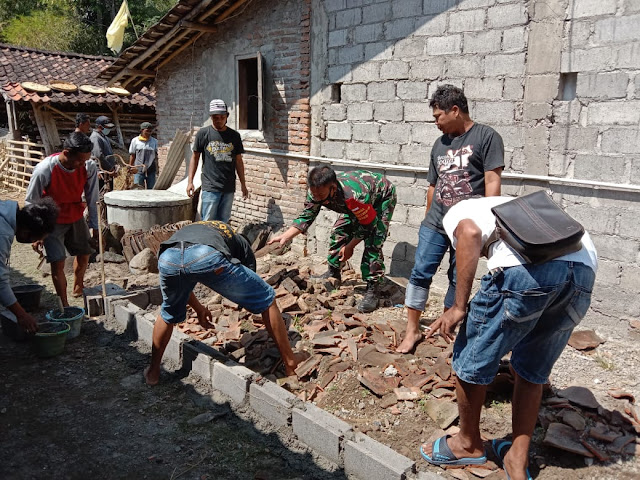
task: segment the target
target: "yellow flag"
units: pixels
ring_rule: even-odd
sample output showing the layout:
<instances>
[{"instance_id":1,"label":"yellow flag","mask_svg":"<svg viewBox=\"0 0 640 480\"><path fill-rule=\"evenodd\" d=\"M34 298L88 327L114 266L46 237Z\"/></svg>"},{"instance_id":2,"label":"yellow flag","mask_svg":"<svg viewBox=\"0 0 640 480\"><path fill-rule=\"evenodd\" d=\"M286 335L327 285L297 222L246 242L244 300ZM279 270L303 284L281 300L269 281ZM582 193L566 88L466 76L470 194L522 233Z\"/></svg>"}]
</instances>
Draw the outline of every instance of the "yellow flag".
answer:
<instances>
[{"instance_id":1,"label":"yellow flag","mask_svg":"<svg viewBox=\"0 0 640 480\"><path fill-rule=\"evenodd\" d=\"M127 2L128 1L124 0L117 14L108 29L106 34L107 42L107 46L116 53L119 53L122 48L125 29L128 23L128 18L130 15Z\"/></svg>"}]
</instances>

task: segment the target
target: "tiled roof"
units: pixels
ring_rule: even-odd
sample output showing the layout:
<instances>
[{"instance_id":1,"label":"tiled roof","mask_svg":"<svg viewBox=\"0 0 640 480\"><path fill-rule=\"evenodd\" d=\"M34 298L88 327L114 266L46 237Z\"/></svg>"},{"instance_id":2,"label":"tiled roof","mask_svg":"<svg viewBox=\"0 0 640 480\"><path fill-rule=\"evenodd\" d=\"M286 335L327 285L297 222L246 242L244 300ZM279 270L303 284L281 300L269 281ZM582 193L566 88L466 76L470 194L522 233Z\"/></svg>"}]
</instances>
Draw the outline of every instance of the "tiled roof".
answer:
<instances>
[{"instance_id":1,"label":"tiled roof","mask_svg":"<svg viewBox=\"0 0 640 480\"><path fill-rule=\"evenodd\" d=\"M64 52L52 52L0 44L0 87L7 96L16 101L52 102L57 103L80 103L89 104L109 102L131 104L149 107L155 107L155 95L146 88L129 96L122 96L110 94L98 95L78 91L71 93L52 91L46 94L42 94L26 91L19 83L29 81L45 85L54 80L69 82L78 86L86 84L102 87L106 86L106 81L96 76L113 61L113 57L95 56Z\"/></svg>"}]
</instances>

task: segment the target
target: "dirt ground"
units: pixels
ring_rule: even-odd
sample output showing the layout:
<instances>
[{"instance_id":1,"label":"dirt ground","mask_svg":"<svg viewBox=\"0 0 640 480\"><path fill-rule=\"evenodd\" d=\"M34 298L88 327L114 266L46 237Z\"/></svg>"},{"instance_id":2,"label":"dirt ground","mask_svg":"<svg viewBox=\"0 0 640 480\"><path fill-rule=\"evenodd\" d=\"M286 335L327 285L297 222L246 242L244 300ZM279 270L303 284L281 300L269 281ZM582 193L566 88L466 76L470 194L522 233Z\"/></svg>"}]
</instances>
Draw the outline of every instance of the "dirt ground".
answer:
<instances>
[{"instance_id":1,"label":"dirt ground","mask_svg":"<svg viewBox=\"0 0 640 480\"><path fill-rule=\"evenodd\" d=\"M213 393L193 379L176 372L165 375L159 388L149 389L142 384L140 372L148 359L149 347L133 343L105 329L103 319L85 322L81 337L71 342L63 356L48 360L38 360L27 346L0 338L0 431L12 433L0 439L0 458L0 478L168 478L345 478L342 472L333 472L326 463L312 457L300 445L251 417L248 411L232 411ZM438 472L445 478L454 478L451 472L428 466L418 452L419 445L442 433L424 410L422 401L399 401L396 412L380 407L380 399L361 384L352 369L339 373L316 403L377 440L416 461L419 469ZM610 389L619 388L640 398L639 360L637 356L638 332L631 330L627 339L608 339L605 332L597 332L606 342L588 354L567 347L552 373L552 391L575 385L589 387L604 410L624 409L624 400L617 400L606 394ZM544 428L537 426L530 459L534 478L556 480L640 478L640 463L635 456L612 455L608 461L601 462L543 445ZM21 258L12 264L14 282L37 281L47 286L42 311L55 305L50 277L43 278L35 268L37 258L28 245L16 245L12 258ZM506 395L493 394L488 398L482 420L482 431L488 440L509 434L511 406ZM107 264L107 278L117 282L128 276L130 285L157 284L157 275L130 276L123 265ZM407 318L402 307L390 306L375 311L371 321ZM214 405L221 416L203 425L191 425L187 422L209 407ZM443 299L434 291L424 317L426 323L437 318ZM92 263L86 278L86 286L99 285L99 267ZM500 470L485 478L505 478ZM317 265L322 259L296 259ZM267 260L283 264L288 259ZM461 472L469 478L475 478L471 473Z\"/></svg>"}]
</instances>

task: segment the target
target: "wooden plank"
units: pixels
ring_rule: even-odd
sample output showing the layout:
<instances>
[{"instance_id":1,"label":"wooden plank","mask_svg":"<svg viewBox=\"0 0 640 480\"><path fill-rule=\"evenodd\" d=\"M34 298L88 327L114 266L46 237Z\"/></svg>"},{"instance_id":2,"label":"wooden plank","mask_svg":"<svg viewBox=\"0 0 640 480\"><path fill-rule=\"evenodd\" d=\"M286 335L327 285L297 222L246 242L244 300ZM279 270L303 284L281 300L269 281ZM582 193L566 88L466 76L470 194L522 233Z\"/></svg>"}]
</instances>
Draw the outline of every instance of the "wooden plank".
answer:
<instances>
[{"instance_id":1,"label":"wooden plank","mask_svg":"<svg viewBox=\"0 0 640 480\"><path fill-rule=\"evenodd\" d=\"M118 138L120 148L125 149L124 137L123 136L119 120L118 112L118 108L111 108L111 111Z\"/></svg>"},{"instance_id":2,"label":"wooden plank","mask_svg":"<svg viewBox=\"0 0 640 480\"><path fill-rule=\"evenodd\" d=\"M189 42L186 43L180 47L175 51L172 53L158 65L158 69L162 68L165 65L186 49L186 48L190 46L203 35L203 33L199 33Z\"/></svg>"},{"instance_id":3,"label":"wooden plank","mask_svg":"<svg viewBox=\"0 0 640 480\"><path fill-rule=\"evenodd\" d=\"M10 158L23 160L28 161L32 161L38 163L43 159L41 158L29 157L12 154L8 156Z\"/></svg>"},{"instance_id":4,"label":"wooden plank","mask_svg":"<svg viewBox=\"0 0 640 480\"><path fill-rule=\"evenodd\" d=\"M217 27L204 24L195 22L187 21L184 20L179 22L180 26L185 29L195 30L200 32L213 33L217 33L218 29Z\"/></svg>"},{"instance_id":5,"label":"wooden plank","mask_svg":"<svg viewBox=\"0 0 640 480\"><path fill-rule=\"evenodd\" d=\"M215 24L219 24L221 23L226 19L230 17L233 13L234 12L242 6L247 3L248 0L240 0L238 1L219 16L215 19Z\"/></svg>"},{"instance_id":6,"label":"wooden plank","mask_svg":"<svg viewBox=\"0 0 640 480\"><path fill-rule=\"evenodd\" d=\"M166 45L158 51L158 53L144 64L143 68L147 68L154 63L166 53L174 47L178 43L185 38L194 33L188 29L177 34L174 39L166 43Z\"/></svg>"},{"instance_id":7,"label":"wooden plank","mask_svg":"<svg viewBox=\"0 0 640 480\"><path fill-rule=\"evenodd\" d=\"M23 153L26 151L22 148L8 147L5 147L7 151L18 152ZM26 152L31 155L35 155L40 156L44 153L43 152L39 150L27 150Z\"/></svg>"},{"instance_id":8,"label":"wooden plank","mask_svg":"<svg viewBox=\"0 0 640 480\"><path fill-rule=\"evenodd\" d=\"M44 145L27 141L8 140L8 142L9 144L20 145L35 146L44 149Z\"/></svg>"},{"instance_id":9,"label":"wooden plank","mask_svg":"<svg viewBox=\"0 0 640 480\"><path fill-rule=\"evenodd\" d=\"M177 130L168 152L166 162L158 178L154 187L154 190L164 190L170 187L180 167L184 160L184 150L189 141L189 136L187 133Z\"/></svg>"}]
</instances>

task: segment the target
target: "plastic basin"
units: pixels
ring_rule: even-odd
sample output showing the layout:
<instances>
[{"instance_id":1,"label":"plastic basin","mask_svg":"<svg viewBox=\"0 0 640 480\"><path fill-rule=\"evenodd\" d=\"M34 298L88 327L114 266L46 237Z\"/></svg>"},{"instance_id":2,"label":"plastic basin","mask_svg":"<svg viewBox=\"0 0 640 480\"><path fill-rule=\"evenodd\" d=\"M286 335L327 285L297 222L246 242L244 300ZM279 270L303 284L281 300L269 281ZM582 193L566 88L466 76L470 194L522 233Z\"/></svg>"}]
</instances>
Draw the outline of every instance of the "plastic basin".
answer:
<instances>
[{"instance_id":1,"label":"plastic basin","mask_svg":"<svg viewBox=\"0 0 640 480\"><path fill-rule=\"evenodd\" d=\"M37 284L27 284L25 285L20 285L12 287L13 292L15 295L17 300L26 311L30 311L37 310L40 306L40 300L44 286Z\"/></svg>"},{"instance_id":2,"label":"plastic basin","mask_svg":"<svg viewBox=\"0 0 640 480\"><path fill-rule=\"evenodd\" d=\"M43 358L53 357L63 352L68 334L70 330L69 325L63 322L45 322L38 325L38 331L33 338L33 342L37 356Z\"/></svg>"},{"instance_id":3,"label":"plastic basin","mask_svg":"<svg viewBox=\"0 0 640 480\"><path fill-rule=\"evenodd\" d=\"M68 324L70 328L67 338L70 339L76 338L80 333L83 319L84 319L85 312L83 308L70 306L64 308L64 312L57 309L51 310L46 313L46 320L53 322L64 322Z\"/></svg>"}]
</instances>

